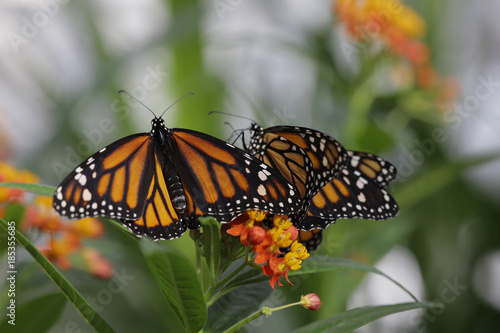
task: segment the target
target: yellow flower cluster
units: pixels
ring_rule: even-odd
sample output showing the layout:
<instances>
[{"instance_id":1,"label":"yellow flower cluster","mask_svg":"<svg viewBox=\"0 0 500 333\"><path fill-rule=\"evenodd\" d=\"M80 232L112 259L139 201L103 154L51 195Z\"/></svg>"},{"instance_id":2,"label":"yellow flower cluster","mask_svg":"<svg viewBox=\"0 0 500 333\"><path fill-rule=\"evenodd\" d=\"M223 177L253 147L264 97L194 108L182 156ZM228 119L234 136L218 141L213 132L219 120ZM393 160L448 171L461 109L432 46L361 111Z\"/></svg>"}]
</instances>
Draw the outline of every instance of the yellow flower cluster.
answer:
<instances>
[{"instance_id":1,"label":"yellow flower cluster","mask_svg":"<svg viewBox=\"0 0 500 333\"><path fill-rule=\"evenodd\" d=\"M302 261L310 256L305 246L297 241L298 231L296 227L289 221L288 216L282 215L275 215L273 218L273 228L266 230L258 224L265 218L266 213L260 211L252 210L246 212L234 220L230 223L231 228L226 232L233 236L240 236L240 240L245 246L252 245L252 248L256 255L254 259L255 263L262 266L263 273L270 276L270 285L274 288L275 284L282 285L279 280L284 274L288 282L288 274L289 270L296 270L301 268ZM283 258L280 248L290 248L290 252L286 253Z\"/></svg>"}]
</instances>

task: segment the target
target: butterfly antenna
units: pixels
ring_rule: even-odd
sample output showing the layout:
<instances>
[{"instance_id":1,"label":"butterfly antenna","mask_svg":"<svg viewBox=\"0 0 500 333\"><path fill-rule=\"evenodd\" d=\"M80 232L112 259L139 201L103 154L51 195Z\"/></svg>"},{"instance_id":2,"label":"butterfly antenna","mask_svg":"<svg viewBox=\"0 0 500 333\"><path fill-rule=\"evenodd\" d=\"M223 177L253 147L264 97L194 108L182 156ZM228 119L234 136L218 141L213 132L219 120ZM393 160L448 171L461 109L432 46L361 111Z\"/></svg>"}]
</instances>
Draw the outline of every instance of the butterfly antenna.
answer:
<instances>
[{"instance_id":1,"label":"butterfly antenna","mask_svg":"<svg viewBox=\"0 0 500 333\"><path fill-rule=\"evenodd\" d=\"M237 132L238 130L235 129L230 123L226 121L225 123L224 121L224 125L226 125L230 127L233 131L233 132Z\"/></svg>"},{"instance_id":2,"label":"butterfly antenna","mask_svg":"<svg viewBox=\"0 0 500 333\"><path fill-rule=\"evenodd\" d=\"M232 142L233 146L239 138L243 136L243 137L244 138L244 131L247 129L236 129L228 122L224 122L224 124L230 127L233 131L230 136L226 141L229 141L236 135L235 139ZM243 139L243 141L245 140ZM244 145L244 141L243 143Z\"/></svg>"},{"instance_id":3,"label":"butterfly antenna","mask_svg":"<svg viewBox=\"0 0 500 333\"><path fill-rule=\"evenodd\" d=\"M153 114L155 118L157 118L156 114L147 106L142 102L126 91L124 90L119 90L118 93L122 93L127 95L128 96L132 99L139 103L143 106Z\"/></svg>"},{"instance_id":4,"label":"butterfly antenna","mask_svg":"<svg viewBox=\"0 0 500 333\"><path fill-rule=\"evenodd\" d=\"M194 95L194 93L193 92L189 92L187 93L181 97L179 98L170 105L170 106L166 108L160 116L160 119L163 115L163 114L177 103L189 95Z\"/></svg>"},{"instance_id":5,"label":"butterfly antenna","mask_svg":"<svg viewBox=\"0 0 500 333\"><path fill-rule=\"evenodd\" d=\"M240 118L248 120L254 123L256 122L252 119L248 117L243 116L229 113L215 110L213 111L211 111L207 114L210 115L216 113L226 115Z\"/></svg>"}]
</instances>

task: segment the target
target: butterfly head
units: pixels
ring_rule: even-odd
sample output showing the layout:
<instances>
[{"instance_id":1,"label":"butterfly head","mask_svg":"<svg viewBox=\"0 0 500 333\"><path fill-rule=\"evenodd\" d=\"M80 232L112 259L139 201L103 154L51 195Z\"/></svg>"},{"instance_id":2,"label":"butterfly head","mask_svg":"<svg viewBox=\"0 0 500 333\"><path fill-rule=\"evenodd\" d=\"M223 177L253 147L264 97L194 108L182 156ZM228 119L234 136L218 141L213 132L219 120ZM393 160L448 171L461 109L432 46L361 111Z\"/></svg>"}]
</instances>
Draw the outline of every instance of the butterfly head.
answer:
<instances>
[{"instance_id":1,"label":"butterfly head","mask_svg":"<svg viewBox=\"0 0 500 333\"><path fill-rule=\"evenodd\" d=\"M252 123L249 129L248 129L250 133L251 137L258 136L262 136L264 132L264 128L257 123L253 122Z\"/></svg>"},{"instance_id":2,"label":"butterfly head","mask_svg":"<svg viewBox=\"0 0 500 333\"><path fill-rule=\"evenodd\" d=\"M150 134L150 136L155 138L158 142L164 143L167 139L166 136L168 131L166 127L163 119L159 117L154 117L151 122L152 124L152 128Z\"/></svg>"},{"instance_id":3,"label":"butterfly head","mask_svg":"<svg viewBox=\"0 0 500 333\"><path fill-rule=\"evenodd\" d=\"M152 127L151 134L153 134L153 135L157 132L162 131L160 130L165 129L165 124L163 119L159 117L156 117L152 119L151 123Z\"/></svg>"}]
</instances>

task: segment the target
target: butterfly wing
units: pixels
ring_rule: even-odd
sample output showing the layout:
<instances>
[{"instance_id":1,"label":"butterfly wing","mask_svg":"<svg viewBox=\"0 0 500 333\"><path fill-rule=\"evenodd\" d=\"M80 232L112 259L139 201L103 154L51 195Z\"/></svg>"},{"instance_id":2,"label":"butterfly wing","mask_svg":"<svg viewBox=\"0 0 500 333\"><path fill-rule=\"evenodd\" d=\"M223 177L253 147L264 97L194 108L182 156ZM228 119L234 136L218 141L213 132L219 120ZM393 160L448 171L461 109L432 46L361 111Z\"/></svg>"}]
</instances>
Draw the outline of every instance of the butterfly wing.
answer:
<instances>
[{"instance_id":1,"label":"butterfly wing","mask_svg":"<svg viewBox=\"0 0 500 333\"><path fill-rule=\"evenodd\" d=\"M148 133L140 133L123 138L102 149L83 162L64 179L56 190L54 196L53 205L56 211L62 216L73 219L95 216L103 216L113 218L138 219L144 214L145 202L155 171L152 157L152 143Z\"/></svg>"},{"instance_id":2,"label":"butterfly wing","mask_svg":"<svg viewBox=\"0 0 500 333\"><path fill-rule=\"evenodd\" d=\"M321 244L322 240L322 230L320 229L315 229L307 231L301 230L299 230L299 233L297 241L301 243L307 248L308 252L311 252L317 249L317 247Z\"/></svg>"},{"instance_id":3,"label":"butterfly wing","mask_svg":"<svg viewBox=\"0 0 500 333\"><path fill-rule=\"evenodd\" d=\"M56 211L61 215L71 219L93 216L102 216L119 219L126 226L138 236L148 235L156 239L168 239L178 237L183 233L185 229L172 205L166 186L160 161L155 152L154 144L148 132L129 136L121 139L102 149L82 163L62 181L55 193L53 205Z\"/></svg>"},{"instance_id":4,"label":"butterfly wing","mask_svg":"<svg viewBox=\"0 0 500 333\"><path fill-rule=\"evenodd\" d=\"M397 204L390 194L384 189L380 188L378 184L369 179L359 171L347 168L343 169L340 177L336 178L321 189L318 193L312 200L308 208L307 216L303 219L298 228L304 230L309 230L317 228L323 229L340 218L359 218L375 220L382 220L396 216L399 212L399 208Z\"/></svg>"},{"instance_id":5,"label":"butterfly wing","mask_svg":"<svg viewBox=\"0 0 500 333\"><path fill-rule=\"evenodd\" d=\"M314 184L312 165L311 161L302 149L290 141L283 137L275 136L263 145L262 144L261 150L262 151L255 156L273 169L276 170L286 179L299 190L302 198L305 198L313 189L311 188Z\"/></svg>"},{"instance_id":6,"label":"butterfly wing","mask_svg":"<svg viewBox=\"0 0 500 333\"><path fill-rule=\"evenodd\" d=\"M318 189L324 186L332 179L338 176L340 172L348 161L348 157L347 152L340 142L330 136L318 131L309 128L288 126L274 126L264 130L263 143L268 142L274 139L276 136L283 137L297 145L305 151L312 163L316 182Z\"/></svg>"},{"instance_id":7,"label":"butterfly wing","mask_svg":"<svg viewBox=\"0 0 500 333\"><path fill-rule=\"evenodd\" d=\"M177 212L174 208L172 202L164 177L164 169L169 166L162 166L158 158L158 156L154 155L155 165L155 171L148 188L147 196L144 213L140 219L135 221L131 220L121 219L121 222L131 230L135 234L139 236L145 235L157 239L162 239L167 240L179 237L186 231L186 224L182 222Z\"/></svg>"},{"instance_id":8,"label":"butterfly wing","mask_svg":"<svg viewBox=\"0 0 500 333\"><path fill-rule=\"evenodd\" d=\"M301 208L302 202L299 191L283 177L266 165L235 146L213 137L202 133L185 129L173 129L172 133L176 146L177 154L172 162L175 166L187 192L188 214L193 215L198 210L205 214L215 216L219 222L229 222L245 211L252 209L256 209L275 214L281 214L285 215L296 212Z\"/></svg>"},{"instance_id":9,"label":"butterfly wing","mask_svg":"<svg viewBox=\"0 0 500 333\"><path fill-rule=\"evenodd\" d=\"M369 179L376 183L383 188L390 184L397 176L397 171L396 167L389 162L375 155L367 153L354 151L347 151L350 158L349 164L351 168L359 171L365 176Z\"/></svg>"}]
</instances>

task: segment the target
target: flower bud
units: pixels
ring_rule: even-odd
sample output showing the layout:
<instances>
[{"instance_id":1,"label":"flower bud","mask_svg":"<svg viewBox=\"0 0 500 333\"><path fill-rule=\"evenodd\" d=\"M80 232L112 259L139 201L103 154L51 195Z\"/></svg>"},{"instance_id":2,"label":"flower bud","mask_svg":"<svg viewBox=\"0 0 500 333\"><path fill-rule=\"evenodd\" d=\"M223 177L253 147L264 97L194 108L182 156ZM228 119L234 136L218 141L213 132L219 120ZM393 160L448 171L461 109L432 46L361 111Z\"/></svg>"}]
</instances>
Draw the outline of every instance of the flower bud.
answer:
<instances>
[{"instance_id":1,"label":"flower bud","mask_svg":"<svg viewBox=\"0 0 500 333\"><path fill-rule=\"evenodd\" d=\"M252 245L252 246L257 245L263 242L265 238L266 231L261 227L257 226L253 226L248 233L247 239L248 243Z\"/></svg>"},{"instance_id":2,"label":"flower bud","mask_svg":"<svg viewBox=\"0 0 500 333\"><path fill-rule=\"evenodd\" d=\"M288 233L290 233L289 239L292 241L295 241L298 237L299 233L296 227L292 225L285 231Z\"/></svg>"},{"instance_id":3,"label":"flower bud","mask_svg":"<svg viewBox=\"0 0 500 333\"><path fill-rule=\"evenodd\" d=\"M316 311L317 310L321 307L322 303L318 295L314 293L311 293L304 296L301 296L301 304L304 308Z\"/></svg>"}]
</instances>

